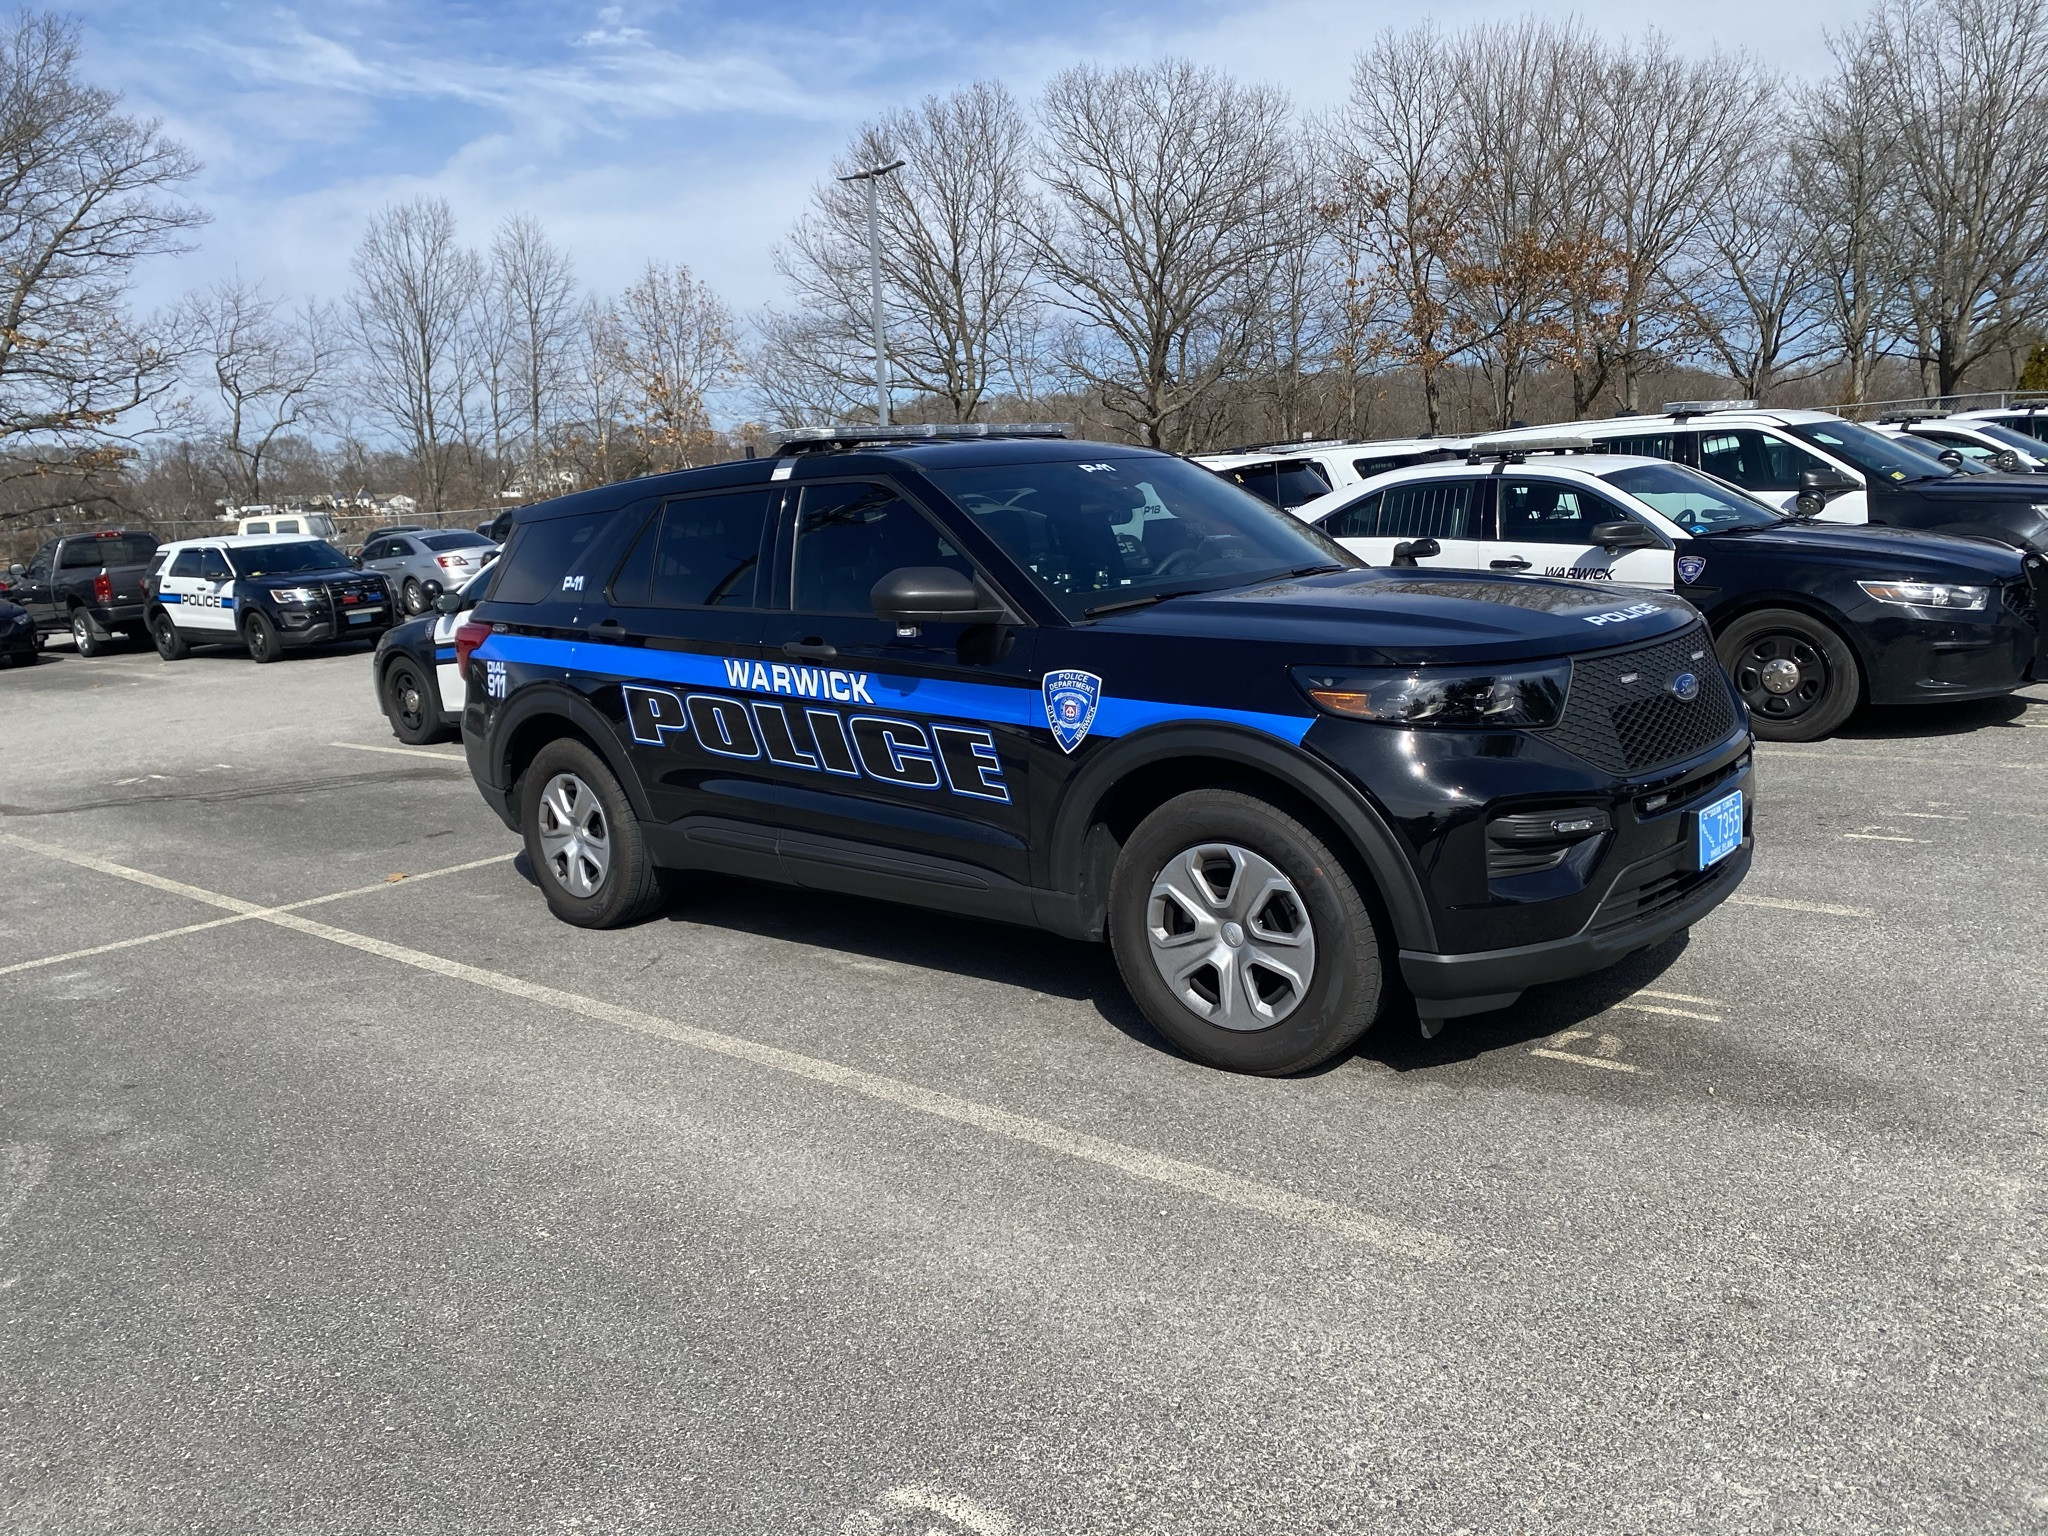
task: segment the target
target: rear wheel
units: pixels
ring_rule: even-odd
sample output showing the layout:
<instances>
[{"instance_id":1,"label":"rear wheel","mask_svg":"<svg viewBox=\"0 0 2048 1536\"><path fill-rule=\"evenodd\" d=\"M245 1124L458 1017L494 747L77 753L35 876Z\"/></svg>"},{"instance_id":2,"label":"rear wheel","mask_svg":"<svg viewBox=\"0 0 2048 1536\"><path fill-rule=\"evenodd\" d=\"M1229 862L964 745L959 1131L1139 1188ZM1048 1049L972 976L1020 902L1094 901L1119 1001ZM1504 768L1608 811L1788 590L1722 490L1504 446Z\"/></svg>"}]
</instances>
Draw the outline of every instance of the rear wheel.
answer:
<instances>
[{"instance_id":1,"label":"rear wheel","mask_svg":"<svg viewBox=\"0 0 2048 1536\"><path fill-rule=\"evenodd\" d=\"M168 662L180 660L189 655L189 646L166 613L159 611L150 620L149 629L152 640L161 659Z\"/></svg>"},{"instance_id":2,"label":"rear wheel","mask_svg":"<svg viewBox=\"0 0 2048 1536\"><path fill-rule=\"evenodd\" d=\"M282 653L282 647L275 629L267 618L260 612L248 614L243 627L244 638L250 657L259 664L266 664L278 660Z\"/></svg>"},{"instance_id":3,"label":"rear wheel","mask_svg":"<svg viewBox=\"0 0 2048 1536\"><path fill-rule=\"evenodd\" d=\"M408 577L405 581L401 590L401 602L405 612L409 615L417 615L425 611L427 602L424 590L416 579Z\"/></svg>"},{"instance_id":4,"label":"rear wheel","mask_svg":"<svg viewBox=\"0 0 2048 1536\"><path fill-rule=\"evenodd\" d=\"M1828 624L1796 610L1764 609L1737 616L1716 639L1717 654L1750 711L1755 735L1764 740L1798 742L1819 739L1840 727L1855 710L1861 694L1860 669L1850 643Z\"/></svg>"},{"instance_id":5,"label":"rear wheel","mask_svg":"<svg viewBox=\"0 0 2048 1536\"><path fill-rule=\"evenodd\" d=\"M1190 1054L1221 1068L1269 1075L1306 1070L1348 1049L1371 1027L1380 1012L1383 995L1380 934L1370 910L1350 872L1316 833L1268 802L1237 791L1206 789L1178 796L1149 815L1130 836L1119 855L1112 882L1109 917L1111 942L1126 985L1152 1024Z\"/></svg>"},{"instance_id":6,"label":"rear wheel","mask_svg":"<svg viewBox=\"0 0 2048 1536\"><path fill-rule=\"evenodd\" d=\"M605 762L583 742L564 738L549 743L536 756L521 781L521 822L528 858L552 912L566 922L589 929L626 925L652 913L662 901L661 883L624 790Z\"/></svg>"},{"instance_id":7,"label":"rear wheel","mask_svg":"<svg viewBox=\"0 0 2048 1536\"><path fill-rule=\"evenodd\" d=\"M88 617L82 609L74 609L70 616L70 629L78 655L89 658L104 654L108 643L96 634Z\"/></svg>"},{"instance_id":8,"label":"rear wheel","mask_svg":"<svg viewBox=\"0 0 2048 1536\"><path fill-rule=\"evenodd\" d=\"M422 669L410 659L403 657L388 666L384 675L383 700L387 716L398 739L412 745L424 745L442 738L444 731L440 721L438 695L422 676Z\"/></svg>"}]
</instances>

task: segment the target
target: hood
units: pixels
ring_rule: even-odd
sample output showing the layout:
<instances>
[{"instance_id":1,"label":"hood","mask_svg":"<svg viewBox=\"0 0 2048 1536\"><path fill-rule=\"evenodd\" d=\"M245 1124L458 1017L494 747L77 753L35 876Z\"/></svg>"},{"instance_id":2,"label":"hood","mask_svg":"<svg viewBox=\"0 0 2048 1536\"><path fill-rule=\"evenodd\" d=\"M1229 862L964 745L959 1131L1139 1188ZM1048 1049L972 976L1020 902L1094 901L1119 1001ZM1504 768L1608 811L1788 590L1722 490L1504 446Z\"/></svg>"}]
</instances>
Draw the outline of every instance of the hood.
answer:
<instances>
[{"instance_id":1,"label":"hood","mask_svg":"<svg viewBox=\"0 0 2048 1536\"><path fill-rule=\"evenodd\" d=\"M1330 663L1407 665L1427 662L1488 661L1574 655L1660 638L1699 622L1696 610L1675 595L1574 582L1524 578L1507 580L1460 572L1370 568L1183 597L1099 621L1100 627L1197 639L1289 644Z\"/></svg>"},{"instance_id":2,"label":"hood","mask_svg":"<svg viewBox=\"0 0 2048 1536\"><path fill-rule=\"evenodd\" d=\"M1881 525L1796 520L1757 530L1743 530L1700 536L1696 541L1704 551L1732 547L1755 553L1779 553L1796 558L1872 568L1878 574L1966 574L1979 579L2013 579L2023 572L2021 551L1994 540Z\"/></svg>"},{"instance_id":3,"label":"hood","mask_svg":"<svg viewBox=\"0 0 2048 1536\"><path fill-rule=\"evenodd\" d=\"M28 616L28 609L4 597L0 597L0 622L10 622L16 618Z\"/></svg>"}]
</instances>

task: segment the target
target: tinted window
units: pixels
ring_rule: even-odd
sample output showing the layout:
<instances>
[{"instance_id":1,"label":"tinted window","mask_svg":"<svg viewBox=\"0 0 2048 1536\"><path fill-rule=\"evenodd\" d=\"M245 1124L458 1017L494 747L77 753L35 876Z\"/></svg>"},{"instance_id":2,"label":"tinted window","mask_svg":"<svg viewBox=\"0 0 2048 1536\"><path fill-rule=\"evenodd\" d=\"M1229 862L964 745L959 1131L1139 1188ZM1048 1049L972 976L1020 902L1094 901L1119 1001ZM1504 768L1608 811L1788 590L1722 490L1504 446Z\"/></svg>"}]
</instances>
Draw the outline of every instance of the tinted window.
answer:
<instances>
[{"instance_id":1,"label":"tinted window","mask_svg":"<svg viewBox=\"0 0 2048 1536\"><path fill-rule=\"evenodd\" d=\"M233 580L234 573L226 557L218 548L208 547L199 552L200 557L199 576L204 580L221 582Z\"/></svg>"},{"instance_id":2,"label":"tinted window","mask_svg":"<svg viewBox=\"0 0 2048 1536\"><path fill-rule=\"evenodd\" d=\"M1329 493L1331 487L1320 466L1307 461L1278 461L1273 463L1245 466L1223 471L1224 477L1272 505L1285 509L1292 509Z\"/></svg>"},{"instance_id":3,"label":"tinted window","mask_svg":"<svg viewBox=\"0 0 2048 1536\"><path fill-rule=\"evenodd\" d=\"M323 541L307 541L233 549L230 557L237 572L246 577L285 575L346 567L348 562L341 552Z\"/></svg>"},{"instance_id":4,"label":"tinted window","mask_svg":"<svg viewBox=\"0 0 2048 1536\"><path fill-rule=\"evenodd\" d=\"M267 521L254 521L245 525L241 531L246 534L266 534L272 531Z\"/></svg>"},{"instance_id":5,"label":"tinted window","mask_svg":"<svg viewBox=\"0 0 2048 1536\"><path fill-rule=\"evenodd\" d=\"M1665 432L1636 435L1615 435L1594 439L1596 447L1608 452L1681 461L1686 458L1682 446L1684 434Z\"/></svg>"},{"instance_id":6,"label":"tinted window","mask_svg":"<svg viewBox=\"0 0 2048 1536\"><path fill-rule=\"evenodd\" d=\"M1830 420L1824 423L1791 425L1785 429L1806 442L1826 450L1856 468L1872 481L1894 482L1948 478L1954 473L1935 459L1918 451L1919 446L1889 437L1856 423ZM1824 467L1811 461L1807 467Z\"/></svg>"},{"instance_id":7,"label":"tinted window","mask_svg":"<svg viewBox=\"0 0 2048 1536\"><path fill-rule=\"evenodd\" d=\"M1602 478L1697 536L1733 528L1769 526L1784 521L1784 514L1742 497L1690 469L1675 465L1634 467L1605 473Z\"/></svg>"},{"instance_id":8,"label":"tinted window","mask_svg":"<svg viewBox=\"0 0 2048 1536\"><path fill-rule=\"evenodd\" d=\"M2036 412L2027 412L1999 418L2001 424L2009 429L2026 435L2038 441L2048 442L2048 414Z\"/></svg>"},{"instance_id":9,"label":"tinted window","mask_svg":"<svg viewBox=\"0 0 2048 1536\"><path fill-rule=\"evenodd\" d=\"M300 523L296 518L277 521L274 531L278 533L298 533L303 531Z\"/></svg>"},{"instance_id":10,"label":"tinted window","mask_svg":"<svg viewBox=\"0 0 2048 1536\"><path fill-rule=\"evenodd\" d=\"M1362 538L1375 536L1383 493L1374 492L1324 517L1319 525L1326 534L1336 538Z\"/></svg>"},{"instance_id":11,"label":"tinted window","mask_svg":"<svg viewBox=\"0 0 2048 1536\"><path fill-rule=\"evenodd\" d=\"M1362 478L1368 478L1394 469L1425 462L1430 462L1446 455L1432 451L1423 453L1412 453L1360 458L1353 461L1354 471Z\"/></svg>"},{"instance_id":12,"label":"tinted window","mask_svg":"<svg viewBox=\"0 0 2048 1536\"><path fill-rule=\"evenodd\" d=\"M974 566L929 519L886 486L865 483L805 486L798 516L792 607L803 612L872 615L871 589L881 578L896 569L909 566L946 567L973 576Z\"/></svg>"},{"instance_id":13,"label":"tinted window","mask_svg":"<svg viewBox=\"0 0 2048 1536\"><path fill-rule=\"evenodd\" d=\"M493 601L522 604L537 603L568 591L581 591L573 582L582 573L581 564L610 515L608 510L560 516L519 525L510 548L499 564L504 567L491 595Z\"/></svg>"},{"instance_id":14,"label":"tinted window","mask_svg":"<svg viewBox=\"0 0 2048 1536\"><path fill-rule=\"evenodd\" d=\"M1380 538L1469 538L1473 512L1486 483L1482 479L1432 480L1386 489L1375 534Z\"/></svg>"},{"instance_id":15,"label":"tinted window","mask_svg":"<svg viewBox=\"0 0 2048 1536\"><path fill-rule=\"evenodd\" d=\"M1573 544L1590 544L1590 531L1597 523L1625 518L1627 514L1609 501L1578 486L1544 480L1507 478L1501 483L1497 505L1498 537L1504 541Z\"/></svg>"},{"instance_id":16,"label":"tinted window","mask_svg":"<svg viewBox=\"0 0 2048 1536\"><path fill-rule=\"evenodd\" d=\"M2042 446L2039 440L1994 422L1978 421L1970 424L1974 430L1995 442L2037 458L2041 455ZM1959 448L1962 444L1959 439L1956 443Z\"/></svg>"},{"instance_id":17,"label":"tinted window","mask_svg":"<svg viewBox=\"0 0 2048 1536\"><path fill-rule=\"evenodd\" d=\"M137 533L68 540L63 547L61 566L66 569L111 567L146 563L157 547L159 541L152 535Z\"/></svg>"},{"instance_id":18,"label":"tinted window","mask_svg":"<svg viewBox=\"0 0 2048 1536\"><path fill-rule=\"evenodd\" d=\"M474 532L460 531L426 535L417 541L431 551L444 551L488 546L491 541Z\"/></svg>"},{"instance_id":19,"label":"tinted window","mask_svg":"<svg viewBox=\"0 0 2048 1536\"><path fill-rule=\"evenodd\" d=\"M1196 465L1166 456L1120 456L1110 459L927 470L929 476L1022 566L1068 617L1083 617L1091 607L1159 594L1241 585L1306 569L1355 566L1358 562L1315 530Z\"/></svg>"},{"instance_id":20,"label":"tinted window","mask_svg":"<svg viewBox=\"0 0 2048 1536\"><path fill-rule=\"evenodd\" d=\"M613 601L629 606L648 604L687 607L751 607L757 604L758 559L770 496L764 489L672 501L647 523L612 586Z\"/></svg>"},{"instance_id":21,"label":"tinted window","mask_svg":"<svg viewBox=\"0 0 2048 1536\"><path fill-rule=\"evenodd\" d=\"M200 551L195 548L188 548L178 552L168 574L173 577L183 578L199 576L201 571Z\"/></svg>"},{"instance_id":22,"label":"tinted window","mask_svg":"<svg viewBox=\"0 0 2048 1536\"><path fill-rule=\"evenodd\" d=\"M1779 492L1798 491L1800 472L1827 468L1819 459L1781 438L1753 429L1709 429L1699 435L1699 468L1748 490Z\"/></svg>"}]
</instances>

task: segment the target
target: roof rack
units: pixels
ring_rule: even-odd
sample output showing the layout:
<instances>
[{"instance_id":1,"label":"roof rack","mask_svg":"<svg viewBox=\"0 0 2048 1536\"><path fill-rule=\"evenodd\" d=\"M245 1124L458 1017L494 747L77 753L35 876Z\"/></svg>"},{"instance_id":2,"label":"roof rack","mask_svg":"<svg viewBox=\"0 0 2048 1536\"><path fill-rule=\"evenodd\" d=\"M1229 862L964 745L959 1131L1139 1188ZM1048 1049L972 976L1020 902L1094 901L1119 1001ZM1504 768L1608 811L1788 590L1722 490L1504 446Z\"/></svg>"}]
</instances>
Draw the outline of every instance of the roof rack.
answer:
<instances>
[{"instance_id":1,"label":"roof rack","mask_svg":"<svg viewBox=\"0 0 2048 1536\"><path fill-rule=\"evenodd\" d=\"M1757 402L1753 399L1723 399L1717 400L1682 401L1665 402L1661 412L1681 421L1689 417L1726 411L1751 410L1756 408Z\"/></svg>"},{"instance_id":2,"label":"roof rack","mask_svg":"<svg viewBox=\"0 0 2048 1536\"><path fill-rule=\"evenodd\" d=\"M928 441L950 441L1001 438L1036 438L1063 439L1071 436L1068 423L981 423L939 424L927 423L896 426L848 425L794 430L776 451L775 456L841 451L864 444L890 445Z\"/></svg>"},{"instance_id":3,"label":"roof rack","mask_svg":"<svg viewBox=\"0 0 2048 1536\"><path fill-rule=\"evenodd\" d=\"M1525 433L1474 437L1465 446L1467 462L1475 464L1486 458L1496 458L1511 462L1519 462L1531 453L1588 453L1598 451L1595 441L1582 433Z\"/></svg>"},{"instance_id":4,"label":"roof rack","mask_svg":"<svg viewBox=\"0 0 2048 1536\"><path fill-rule=\"evenodd\" d=\"M1889 410L1873 418L1880 424L1892 424L1907 425L1918 422L1945 418L1951 414L1948 409L1921 407Z\"/></svg>"}]
</instances>

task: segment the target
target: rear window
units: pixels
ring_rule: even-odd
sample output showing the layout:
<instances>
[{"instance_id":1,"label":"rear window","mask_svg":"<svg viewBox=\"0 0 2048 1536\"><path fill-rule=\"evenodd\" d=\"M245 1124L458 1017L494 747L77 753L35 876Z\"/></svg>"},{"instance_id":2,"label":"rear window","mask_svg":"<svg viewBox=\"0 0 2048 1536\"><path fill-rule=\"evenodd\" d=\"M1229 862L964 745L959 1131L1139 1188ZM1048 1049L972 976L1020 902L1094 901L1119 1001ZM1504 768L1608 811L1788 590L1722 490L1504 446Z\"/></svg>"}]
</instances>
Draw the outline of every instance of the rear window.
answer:
<instances>
[{"instance_id":1,"label":"rear window","mask_svg":"<svg viewBox=\"0 0 2048 1536\"><path fill-rule=\"evenodd\" d=\"M62 569L91 569L142 564L148 561L158 546L158 540L152 535L141 533L124 533L115 535L66 539L59 564Z\"/></svg>"},{"instance_id":2,"label":"rear window","mask_svg":"<svg viewBox=\"0 0 2048 1536\"><path fill-rule=\"evenodd\" d=\"M583 562L611 513L599 511L552 518L518 525L506 554L500 559L500 573L491 594L492 601L519 604L535 604L566 592L579 592L602 583L583 570Z\"/></svg>"},{"instance_id":3,"label":"rear window","mask_svg":"<svg viewBox=\"0 0 2048 1536\"><path fill-rule=\"evenodd\" d=\"M430 551L441 551L485 547L493 542L474 532L462 531L422 536L419 541Z\"/></svg>"}]
</instances>

